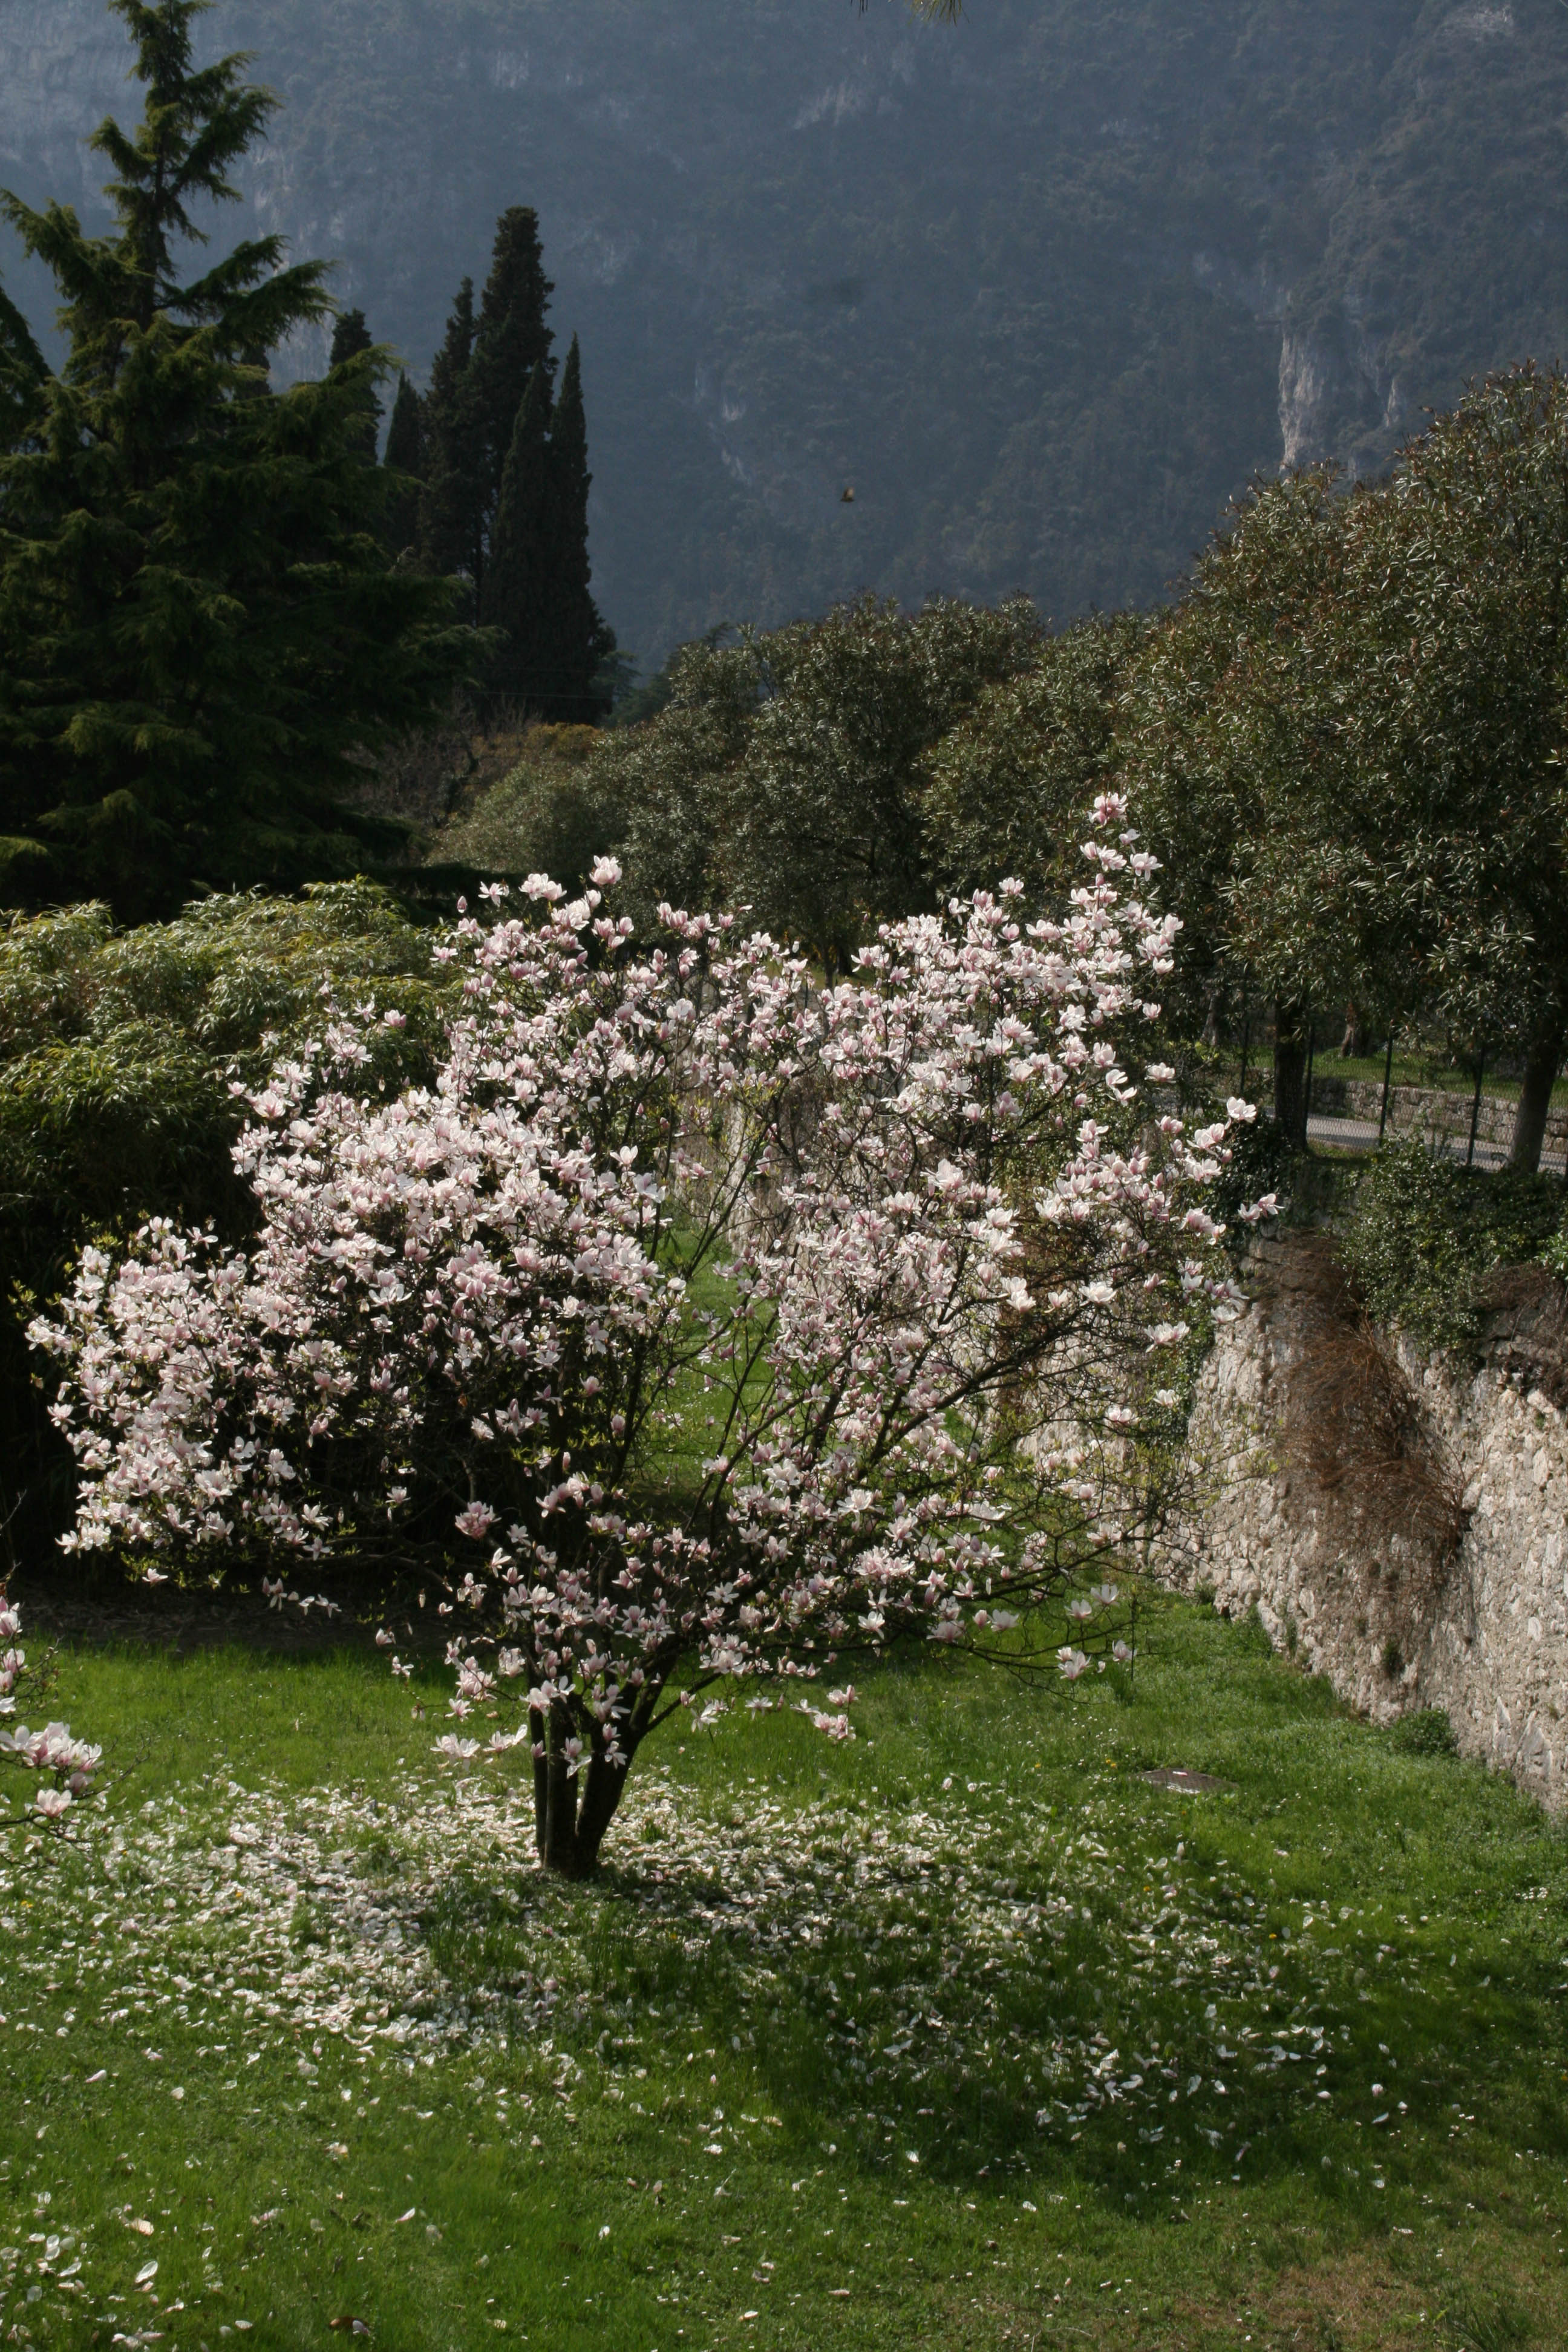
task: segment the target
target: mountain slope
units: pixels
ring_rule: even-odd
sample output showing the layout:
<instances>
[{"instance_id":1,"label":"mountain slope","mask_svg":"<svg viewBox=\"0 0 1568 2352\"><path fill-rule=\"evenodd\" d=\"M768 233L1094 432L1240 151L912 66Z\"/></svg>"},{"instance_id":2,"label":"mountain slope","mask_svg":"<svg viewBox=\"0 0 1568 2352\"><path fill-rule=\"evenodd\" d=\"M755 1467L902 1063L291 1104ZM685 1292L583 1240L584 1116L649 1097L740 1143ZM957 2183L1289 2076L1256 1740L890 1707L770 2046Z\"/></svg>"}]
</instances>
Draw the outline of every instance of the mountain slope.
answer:
<instances>
[{"instance_id":1,"label":"mountain slope","mask_svg":"<svg viewBox=\"0 0 1568 2352\"><path fill-rule=\"evenodd\" d=\"M721 618L783 619L870 584L912 599L937 586L988 597L1022 585L1056 615L1158 597L1252 470L1331 453L1367 471L1471 373L1511 358L1568 352L1568 15L1561 0L1423 5L1415 0L973 0L958 29L916 25L896 0L225 0L211 37L247 47L289 103L248 183L260 211L304 250L342 256L341 290L423 369L459 274L483 268L493 216L514 201L539 206L561 331L581 332L593 446L595 594L644 662ZM96 0L0 0L0 173L27 194L91 191L77 140L122 92L122 43ZM37 310L34 282L6 274Z\"/></svg>"}]
</instances>

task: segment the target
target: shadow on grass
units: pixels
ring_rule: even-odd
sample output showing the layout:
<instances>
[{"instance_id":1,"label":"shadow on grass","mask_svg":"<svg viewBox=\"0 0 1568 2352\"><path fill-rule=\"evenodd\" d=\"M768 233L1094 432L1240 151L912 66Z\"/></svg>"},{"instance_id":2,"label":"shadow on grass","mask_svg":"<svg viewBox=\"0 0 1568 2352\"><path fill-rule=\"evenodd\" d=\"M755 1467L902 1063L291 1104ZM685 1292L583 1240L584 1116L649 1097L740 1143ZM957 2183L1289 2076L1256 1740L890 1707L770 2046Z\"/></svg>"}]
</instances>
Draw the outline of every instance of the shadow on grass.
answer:
<instances>
[{"instance_id":1,"label":"shadow on grass","mask_svg":"<svg viewBox=\"0 0 1568 2352\"><path fill-rule=\"evenodd\" d=\"M1252 1738L1331 1736L1318 1759L1311 1867L1280 1873L1283 1806L1267 1780L1205 1801L1149 1787L1136 1776L1171 1748L1169 1714L1103 1686L1091 1748L1116 1737L1115 1769L1076 1778L1067 1805L978 1782L913 1803L897 1749L877 1769L888 1785L773 1801L755 1787L702 1802L668 1790L631 1818L601 1879L584 1888L530 1880L503 1895L454 1878L426 1917L434 1958L459 1991L507 1989L536 2005L546 1992L556 2044L610 2081L637 2059L697 2084L704 2053L737 2053L797 2144L853 2151L873 2175L918 2167L935 2179L1070 2171L1131 2212L1166 2211L1206 2180L1307 2176L1320 2197L1361 2205L1414 2170L1410 2141L1492 2102L1498 2122L1542 2150L1568 2144L1541 2038L1549 1956L1519 1951L1500 1981L1498 1937L1467 1923L1462 1963L1447 1906L1447 1850L1415 1852L1403 1817L1447 1811L1479 1817L1514 1801L1442 1753L1404 1754L1388 1737L1344 1722L1239 1627L1221 1638L1251 1694ZM883 1735L907 1696L895 1675L883 1691ZM1395 1854L1402 1884L1384 1885Z\"/></svg>"}]
</instances>

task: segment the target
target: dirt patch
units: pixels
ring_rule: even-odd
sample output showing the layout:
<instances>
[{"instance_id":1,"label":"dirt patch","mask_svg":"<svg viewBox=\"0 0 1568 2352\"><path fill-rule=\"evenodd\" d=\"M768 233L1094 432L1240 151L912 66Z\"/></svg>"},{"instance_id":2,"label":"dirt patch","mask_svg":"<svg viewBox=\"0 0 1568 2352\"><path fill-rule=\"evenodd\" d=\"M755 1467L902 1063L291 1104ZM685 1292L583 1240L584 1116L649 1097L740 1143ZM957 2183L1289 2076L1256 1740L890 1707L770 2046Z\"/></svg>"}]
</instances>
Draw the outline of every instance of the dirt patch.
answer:
<instances>
[{"instance_id":1,"label":"dirt patch","mask_svg":"<svg viewBox=\"0 0 1568 2352\"><path fill-rule=\"evenodd\" d=\"M1535 2264L1521 2247L1477 2246L1467 2255L1456 2255L1457 2231L1440 2238L1394 2233L1399 2253L1348 2252L1310 2266L1291 2267L1226 2304L1179 2305L1174 2326L1145 2341L1202 2352L1213 2344L1251 2341L1258 2347L1296 2347L1300 2352L1391 2352L1395 2346L1426 2347L1440 2352L1554 2352L1568 2337L1568 2300L1561 2282L1546 2275L1547 2253Z\"/></svg>"}]
</instances>

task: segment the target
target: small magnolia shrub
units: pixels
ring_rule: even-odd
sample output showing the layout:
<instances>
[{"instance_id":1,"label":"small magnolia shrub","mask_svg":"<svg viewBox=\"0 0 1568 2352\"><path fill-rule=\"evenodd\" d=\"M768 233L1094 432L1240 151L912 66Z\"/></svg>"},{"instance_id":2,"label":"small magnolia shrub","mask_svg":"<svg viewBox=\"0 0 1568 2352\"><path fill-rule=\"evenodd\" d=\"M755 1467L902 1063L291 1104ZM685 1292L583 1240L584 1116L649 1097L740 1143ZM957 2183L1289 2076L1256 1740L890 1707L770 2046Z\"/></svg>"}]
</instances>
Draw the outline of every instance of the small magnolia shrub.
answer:
<instances>
[{"instance_id":1,"label":"small magnolia shrub","mask_svg":"<svg viewBox=\"0 0 1568 2352\"><path fill-rule=\"evenodd\" d=\"M19 1698L41 1696L45 1675L16 1644L21 1629L20 1612L0 1586L0 1759L33 1775L31 1807L22 1811L0 1810L0 1828L25 1822L58 1823L89 1786L101 1757L101 1749L73 1738L68 1725L55 1721L36 1731L15 1720Z\"/></svg>"},{"instance_id":2,"label":"small magnolia shrub","mask_svg":"<svg viewBox=\"0 0 1568 2352\"><path fill-rule=\"evenodd\" d=\"M244 1251L154 1222L119 1265L89 1251L60 1318L34 1326L63 1372L56 1411L80 1465L77 1546L363 1562L447 1579L458 1717L495 1720L488 1747L531 1751L541 1857L568 1874L592 1868L641 1741L711 1685L750 1684L757 1708L793 1687L818 1728L847 1737L852 1686L818 1687L846 1658L907 1634L1078 1674L1114 1640L1112 1567L1170 1498L1182 1422L1179 1375L1199 1315L1228 1307L1219 1227L1200 1202L1222 1160L1222 1123L1191 1136L1140 1102L1119 1038L1152 1020L1176 928L1116 886L1151 867L1105 799L1087 882L1062 923L1019 921L1016 888L885 929L845 984L823 991L804 961L732 921L661 909L659 935L643 945L605 902L620 872L603 860L580 901L533 877L530 917L463 921L437 952L463 980L436 1083L386 1099L363 1084L396 1003L335 1008L315 1047L277 1066L235 1154L258 1199L259 1238ZM467 1759L481 1741L453 1732L440 1747Z\"/></svg>"}]
</instances>

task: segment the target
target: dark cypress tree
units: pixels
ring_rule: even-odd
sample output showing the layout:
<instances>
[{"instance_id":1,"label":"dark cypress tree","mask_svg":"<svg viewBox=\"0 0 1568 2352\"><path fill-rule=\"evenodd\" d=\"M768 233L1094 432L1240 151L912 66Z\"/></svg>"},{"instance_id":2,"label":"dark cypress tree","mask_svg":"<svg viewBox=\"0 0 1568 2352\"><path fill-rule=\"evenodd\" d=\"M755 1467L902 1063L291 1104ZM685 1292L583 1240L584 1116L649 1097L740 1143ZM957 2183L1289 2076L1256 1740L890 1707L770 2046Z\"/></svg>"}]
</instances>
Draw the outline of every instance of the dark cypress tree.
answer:
<instances>
[{"instance_id":1,"label":"dark cypress tree","mask_svg":"<svg viewBox=\"0 0 1568 2352\"><path fill-rule=\"evenodd\" d=\"M532 715L552 716L549 702L551 648L551 586L547 545L552 492L550 383L542 358L535 365L517 414L503 473L481 613L484 623L502 632L489 671L494 697Z\"/></svg>"},{"instance_id":2,"label":"dark cypress tree","mask_svg":"<svg viewBox=\"0 0 1568 2352\"><path fill-rule=\"evenodd\" d=\"M89 237L68 206L35 208L6 194L0 209L61 287L67 362L26 393L24 431L0 456L0 855L16 896L109 897L121 919L139 919L175 906L195 885L295 884L363 863L367 843L385 835L351 807L363 751L434 716L476 664L472 635L451 626L446 583L389 572L376 541L383 477L363 462L362 386L385 366L384 354L365 351L324 382L271 394L259 359L331 311L321 263L287 267L277 238L247 239L190 283L177 274L177 247L201 236L189 210L238 195L227 173L263 130L278 101L244 82L239 57L196 68L191 32L201 0L111 0L132 36L146 117L132 136L107 121L91 142L111 166L110 233Z\"/></svg>"},{"instance_id":3,"label":"dark cypress tree","mask_svg":"<svg viewBox=\"0 0 1568 2352\"><path fill-rule=\"evenodd\" d=\"M374 349L363 310L355 309L338 314L334 323L329 359L329 372L350 368ZM373 369L355 371L353 379L363 401L365 415L361 444L369 463L376 460L383 410Z\"/></svg>"},{"instance_id":4,"label":"dark cypress tree","mask_svg":"<svg viewBox=\"0 0 1568 2352\"><path fill-rule=\"evenodd\" d=\"M478 599L484 566L484 462L471 374L475 331L473 284L463 278L442 346L433 364L430 387L424 404L426 466L419 512L419 552L422 568L430 572L466 575Z\"/></svg>"},{"instance_id":5,"label":"dark cypress tree","mask_svg":"<svg viewBox=\"0 0 1568 2352\"><path fill-rule=\"evenodd\" d=\"M595 724L607 712L610 698L597 680L601 666L615 647L615 636L599 614L590 592L587 506L591 483L578 341L574 336L563 371L551 430L543 559L547 602L547 627L541 665L548 684L541 698L548 717Z\"/></svg>"},{"instance_id":6,"label":"dark cypress tree","mask_svg":"<svg viewBox=\"0 0 1568 2352\"><path fill-rule=\"evenodd\" d=\"M537 215L531 207L516 206L503 213L497 224L490 272L480 304L472 360L472 397L483 453L484 527L487 538L494 520L517 415L536 367L545 367L547 397L553 388L552 334L544 320L553 286L544 273Z\"/></svg>"},{"instance_id":7,"label":"dark cypress tree","mask_svg":"<svg viewBox=\"0 0 1568 2352\"><path fill-rule=\"evenodd\" d=\"M384 463L389 477L384 519L383 541L395 561L415 546L417 538L420 495L426 470L424 403L405 373L400 373L388 430Z\"/></svg>"}]
</instances>

